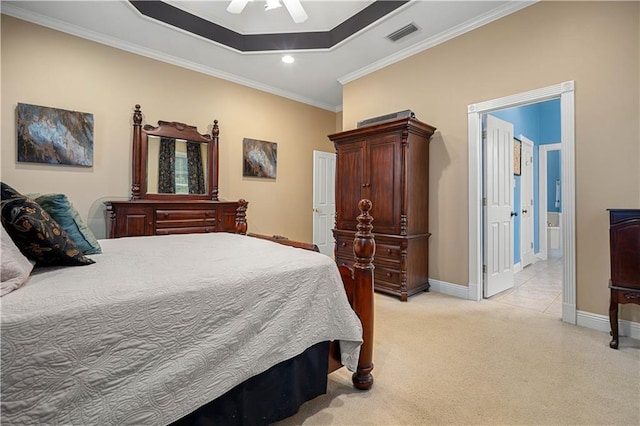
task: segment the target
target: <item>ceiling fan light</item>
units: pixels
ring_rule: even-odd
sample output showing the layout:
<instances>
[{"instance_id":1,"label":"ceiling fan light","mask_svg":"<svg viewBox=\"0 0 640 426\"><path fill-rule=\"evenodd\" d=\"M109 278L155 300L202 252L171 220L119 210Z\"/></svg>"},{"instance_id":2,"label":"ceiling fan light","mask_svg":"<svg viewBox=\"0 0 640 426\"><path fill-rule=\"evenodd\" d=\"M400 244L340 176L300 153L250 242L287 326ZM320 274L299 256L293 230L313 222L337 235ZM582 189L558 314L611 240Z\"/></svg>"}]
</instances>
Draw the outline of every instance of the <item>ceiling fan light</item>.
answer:
<instances>
[{"instance_id":1,"label":"ceiling fan light","mask_svg":"<svg viewBox=\"0 0 640 426\"><path fill-rule=\"evenodd\" d=\"M266 0L265 8L265 12L266 11L274 9L281 7L280 1L278 0Z\"/></svg>"}]
</instances>

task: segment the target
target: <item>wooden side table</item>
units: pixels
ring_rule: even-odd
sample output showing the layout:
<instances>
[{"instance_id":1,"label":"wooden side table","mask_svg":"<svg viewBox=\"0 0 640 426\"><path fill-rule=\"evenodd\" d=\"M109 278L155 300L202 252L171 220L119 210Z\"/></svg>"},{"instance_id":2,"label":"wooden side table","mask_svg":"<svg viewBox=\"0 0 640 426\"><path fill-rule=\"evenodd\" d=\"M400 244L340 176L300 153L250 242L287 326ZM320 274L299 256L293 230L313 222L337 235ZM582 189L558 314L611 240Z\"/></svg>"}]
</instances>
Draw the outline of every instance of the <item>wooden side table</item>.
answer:
<instances>
[{"instance_id":1,"label":"wooden side table","mask_svg":"<svg viewBox=\"0 0 640 426\"><path fill-rule=\"evenodd\" d=\"M609 209L610 215L610 247L611 277L609 285L611 291L609 313L612 339L610 343L610 348L617 349L619 344L618 317L618 305L627 303L640 304L640 209Z\"/></svg>"}]
</instances>

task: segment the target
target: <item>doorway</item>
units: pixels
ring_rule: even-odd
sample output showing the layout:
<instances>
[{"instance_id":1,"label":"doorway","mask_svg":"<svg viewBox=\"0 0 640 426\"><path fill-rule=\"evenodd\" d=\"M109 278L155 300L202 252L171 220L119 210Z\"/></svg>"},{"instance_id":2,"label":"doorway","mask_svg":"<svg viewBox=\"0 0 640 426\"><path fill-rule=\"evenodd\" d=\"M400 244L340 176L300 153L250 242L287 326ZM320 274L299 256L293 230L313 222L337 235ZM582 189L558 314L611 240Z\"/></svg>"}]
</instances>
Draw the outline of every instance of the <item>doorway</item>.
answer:
<instances>
[{"instance_id":1,"label":"doorway","mask_svg":"<svg viewBox=\"0 0 640 426\"><path fill-rule=\"evenodd\" d=\"M563 190L561 196L563 208L562 223L562 320L576 325L576 279L575 256L575 117L574 81L567 81L560 84L474 104L468 106L469 190L469 299L481 300L483 295L482 272L483 253L482 248L482 165L482 116L492 111L553 99L560 98L561 110L560 118L561 122L562 172Z\"/></svg>"},{"instance_id":2,"label":"doorway","mask_svg":"<svg viewBox=\"0 0 640 426\"><path fill-rule=\"evenodd\" d=\"M334 257L334 239L332 231L334 227L336 210L335 199L335 180L336 154L313 150L313 243L319 248L320 252L330 257Z\"/></svg>"}]
</instances>

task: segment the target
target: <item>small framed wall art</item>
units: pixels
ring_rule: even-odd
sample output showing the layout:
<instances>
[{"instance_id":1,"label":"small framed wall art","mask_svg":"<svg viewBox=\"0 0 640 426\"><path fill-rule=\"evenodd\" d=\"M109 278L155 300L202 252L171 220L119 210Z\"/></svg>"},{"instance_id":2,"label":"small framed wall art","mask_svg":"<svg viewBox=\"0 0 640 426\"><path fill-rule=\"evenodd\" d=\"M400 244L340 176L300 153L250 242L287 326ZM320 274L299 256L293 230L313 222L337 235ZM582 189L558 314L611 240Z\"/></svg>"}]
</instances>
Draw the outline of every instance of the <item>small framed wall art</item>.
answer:
<instances>
[{"instance_id":1,"label":"small framed wall art","mask_svg":"<svg viewBox=\"0 0 640 426\"><path fill-rule=\"evenodd\" d=\"M522 144L520 140L516 138L514 138L514 163L513 170L514 170L513 174L519 176L521 175L521 148Z\"/></svg>"},{"instance_id":2,"label":"small framed wall art","mask_svg":"<svg viewBox=\"0 0 640 426\"><path fill-rule=\"evenodd\" d=\"M94 118L92 113L79 112L49 107L18 103L16 110L17 122L17 162L41 163L93 167Z\"/></svg>"},{"instance_id":3,"label":"small framed wall art","mask_svg":"<svg viewBox=\"0 0 640 426\"><path fill-rule=\"evenodd\" d=\"M268 142L254 139L243 138L243 176L248 177L257 177L275 179L277 167L277 143Z\"/></svg>"}]
</instances>

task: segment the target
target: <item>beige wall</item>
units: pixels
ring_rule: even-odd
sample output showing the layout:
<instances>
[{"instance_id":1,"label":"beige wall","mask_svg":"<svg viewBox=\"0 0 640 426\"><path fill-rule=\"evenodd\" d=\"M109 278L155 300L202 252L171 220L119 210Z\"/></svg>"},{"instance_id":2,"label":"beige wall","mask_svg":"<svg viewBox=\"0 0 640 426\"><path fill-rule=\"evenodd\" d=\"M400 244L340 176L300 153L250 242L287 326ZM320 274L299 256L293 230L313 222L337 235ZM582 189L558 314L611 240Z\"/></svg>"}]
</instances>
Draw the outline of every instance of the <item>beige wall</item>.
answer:
<instances>
[{"instance_id":1,"label":"beige wall","mask_svg":"<svg viewBox=\"0 0 640 426\"><path fill-rule=\"evenodd\" d=\"M326 135L336 132L337 114L219 79L118 50L2 15L1 31L2 77L1 179L22 192L65 192L97 236L103 238L105 226L103 201L114 198L125 199L129 197L131 181L131 131L133 107L138 102L142 107L144 123L156 124L158 120L179 121L196 125L202 133L209 132L214 118L220 122L220 197L227 200L245 198L250 202L248 213L249 230L257 233L278 234L305 241L312 240L312 150L334 151ZM94 113L94 167L88 168L16 163L15 108L17 103L26 103ZM242 141L245 137L278 143L278 167L276 180L242 178Z\"/></svg>"},{"instance_id":2,"label":"beige wall","mask_svg":"<svg viewBox=\"0 0 640 426\"><path fill-rule=\"evenodd\" d=\"M440 133L431 141L430 227L433 234L430 249L430 277L447 282L468 285L468 190L467 105L544 87L575 79L577 295L577 310L605 315L608 311L609 248L607 207L640 208L640 89L639 82L640 30L640 2L540 2L521 11L428 50L344 86L343 111L344 129L353 128L359 120L394 111L412 109L419 119L437 127ZM621 306L621 317L640 321L640 310L636 305Z\"/></svg>"}]
</instances>

